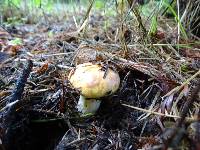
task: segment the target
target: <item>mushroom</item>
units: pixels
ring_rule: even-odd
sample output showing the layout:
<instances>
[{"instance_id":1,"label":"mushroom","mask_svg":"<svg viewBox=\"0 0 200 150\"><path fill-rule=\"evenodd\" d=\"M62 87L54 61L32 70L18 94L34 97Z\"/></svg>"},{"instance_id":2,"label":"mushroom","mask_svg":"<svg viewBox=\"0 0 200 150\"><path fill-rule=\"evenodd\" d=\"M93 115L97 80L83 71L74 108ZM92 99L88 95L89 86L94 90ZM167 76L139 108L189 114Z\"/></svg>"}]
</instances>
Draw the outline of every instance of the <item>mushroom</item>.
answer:
<instances>
[{"instance_id":1,"label":"mushroom","mask_svg":"<svg viewBox=\"0 0 200 150\"><path fill-rule=\"evenodd\" d=\"M80 96L77 107L79 112L83 114L93 114L97 111L99 107L101 102L100 98L110 95L117 91L119 87L120 82L120 78L118 73L109 68L105 72L100 64L84 63L76 66L75 70L71 71L68 78L72 86L80 91Z\"/></svg>"}]
</instances>

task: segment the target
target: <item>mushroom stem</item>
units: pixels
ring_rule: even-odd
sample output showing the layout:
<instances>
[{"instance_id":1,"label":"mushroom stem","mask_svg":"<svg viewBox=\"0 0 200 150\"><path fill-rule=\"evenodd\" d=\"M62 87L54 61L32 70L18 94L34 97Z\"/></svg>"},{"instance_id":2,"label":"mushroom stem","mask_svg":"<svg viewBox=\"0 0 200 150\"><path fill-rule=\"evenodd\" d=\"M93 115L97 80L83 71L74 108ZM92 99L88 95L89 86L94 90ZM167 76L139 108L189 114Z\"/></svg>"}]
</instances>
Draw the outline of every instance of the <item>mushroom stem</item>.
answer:
<instances>
[{"instance_id":1,"label":"mushroom stem","mask_svg":"<svg viewBox=\"0 0 200 150\"><path fill-rule=\"evenodd\" d=\"M100 105L101 101L96 99L86 99L84 96L80 95L80 96L77 107L78 111L82 113L83 114L90 114L88 113L92 114L96 114L95 113L98 109Z\"/></svg>"}]
</instances>

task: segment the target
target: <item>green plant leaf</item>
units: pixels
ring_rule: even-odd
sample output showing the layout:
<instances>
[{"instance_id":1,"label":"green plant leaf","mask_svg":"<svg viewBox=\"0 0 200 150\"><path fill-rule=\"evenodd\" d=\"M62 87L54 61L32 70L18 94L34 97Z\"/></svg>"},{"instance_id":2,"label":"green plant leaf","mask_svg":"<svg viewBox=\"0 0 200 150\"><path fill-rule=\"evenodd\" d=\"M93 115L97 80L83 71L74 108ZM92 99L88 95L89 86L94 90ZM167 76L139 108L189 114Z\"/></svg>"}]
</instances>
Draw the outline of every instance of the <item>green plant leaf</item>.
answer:
<instances>
[{"instance_id":1,"label":"green plant leaf","mask_svg":"<svg viewBox=\"0 0 200 150\"><path fill-rule=\"evenodd\" d=\"M151 23L150 29L148 34L153 35L157 32L157 16L154 15L152 18Z\"/></svg>"},{"instance_id":2,"label":"green plant leaf","mask_svg":"<svg viewBox=\"0 0 200 150\"><path fill-rule=\"evenodd\" d=\"M179 25L180 27L181 32L186 40L188 37L187 38L187 34L179 19L179 18L175 11L169 3L165 0L164 1L164 3L163 3L169 10L170 11L171 11L175 18L175 19Z\"/></svg>"},{"instance_id":3,"label":"green plant leaf","mask_svg":"<svg viewBox=\"0 0 200 150\"><path fill-rule=\"evenodd\" d=\"M17 6L20 6L21 2L21 0L12 0L12 3Z\"/></svg>"},{"instance_id":4,"label":"green plant leaf","mask_svg":"<svg viewBox=\"0 0 200 150\"><path fill-rule=\"evenodd\" d=\"M22 39L18 38L14 38L16 39L10 41L10 44L15 45L22 45Z\"/></svg>"},{"instance_id":5,"label":"green plant leaf","mask_svg":"<svg viewBox=\"0 0 200 150\"><path fill-rule=\"evenodd\" d=\"M33 2L34 6L39 7L41 3L41 0L34 0Z\"/></svg>"},{"instance_id":6,"label":"green plant leaf","mask_svg":"<svg viewBox=\"0 0 200 150\"><path fill-rule=\"evenodd\" d=\"M103 9L104 7L104 1L97 0L95 3L95 8L98 9Z\"/></svg>"}]
</instances>

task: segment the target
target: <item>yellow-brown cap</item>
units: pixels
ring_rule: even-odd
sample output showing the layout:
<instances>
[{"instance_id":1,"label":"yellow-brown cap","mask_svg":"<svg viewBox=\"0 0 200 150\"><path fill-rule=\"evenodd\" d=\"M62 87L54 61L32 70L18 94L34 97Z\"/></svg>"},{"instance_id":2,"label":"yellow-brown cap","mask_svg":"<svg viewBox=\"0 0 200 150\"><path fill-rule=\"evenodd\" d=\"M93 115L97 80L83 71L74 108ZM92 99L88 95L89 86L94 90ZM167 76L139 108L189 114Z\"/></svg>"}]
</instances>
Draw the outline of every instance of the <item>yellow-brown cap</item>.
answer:
<instances>
[{"instance_id":1,"label":"yellow-brown cap","mask_svg":"<svg viewBox=\"0 0 200 150\"><path fill-rule=\"evenodd\" d=\"M86 63L78 65L77 65L75 69L71 71L68 78L73 87L79 90L81 94L82 95L86 98L98 98L102 97L107 96L116 92L119 87L120 83L120 78L118 73L109 68L108 69L105 77L104 79L105 71L102 70L102 66L98 64Z\"/></svg>"}]
</instances>

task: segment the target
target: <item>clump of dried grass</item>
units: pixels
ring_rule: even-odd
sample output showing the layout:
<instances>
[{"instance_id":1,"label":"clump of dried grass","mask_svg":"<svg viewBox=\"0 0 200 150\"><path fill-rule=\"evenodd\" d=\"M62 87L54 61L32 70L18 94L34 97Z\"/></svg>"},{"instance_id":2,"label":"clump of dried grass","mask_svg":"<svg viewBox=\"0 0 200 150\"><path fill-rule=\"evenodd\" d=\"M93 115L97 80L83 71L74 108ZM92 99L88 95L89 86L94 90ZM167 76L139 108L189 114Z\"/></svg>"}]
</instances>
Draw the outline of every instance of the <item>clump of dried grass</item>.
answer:
<instances>
[{"instance_id":1,"label":"clump of dried grass","mask_svg":"<svg viewBox=\"0 0 200 150\"><path fill-rule=\"evenodd\" d=\"M184 16L185 14L184 24L187 30L194 36L198 39L200 38L200 16L199 18L200 14L200 1L198 0L191 0L189 1L188 1L185 9Z\"/></svg>"}]
</instances>

